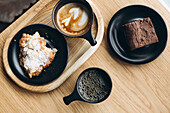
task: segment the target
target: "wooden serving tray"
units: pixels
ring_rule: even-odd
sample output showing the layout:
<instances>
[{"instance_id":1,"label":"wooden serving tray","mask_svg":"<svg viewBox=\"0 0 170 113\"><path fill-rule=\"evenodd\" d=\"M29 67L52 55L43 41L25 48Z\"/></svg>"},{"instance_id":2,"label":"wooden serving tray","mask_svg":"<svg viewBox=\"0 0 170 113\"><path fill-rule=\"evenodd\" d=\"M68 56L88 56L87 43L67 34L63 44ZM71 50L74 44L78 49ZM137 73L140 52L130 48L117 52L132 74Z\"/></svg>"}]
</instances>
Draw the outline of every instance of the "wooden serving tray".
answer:
<instances>
[{"instance_id":1,"label":"wooden serving tray","mask_svg":"<svg viewBox=\"0 0 170 113\"><path fill-rule=\"evenodd\" d=\"M39 86L31 85L25 83L15 76L11 69L9 65L8 58L8 49L11 41L15 34L24 27L33 24L47 24L51 26L53 26L52 21L52 12L53 8L58 1L59 0L41 0L38 2L30 9L17 20L12 24L4 31L2 32L0 36L6 38L6 40L3 51L3 61L4 67L7 73L12 80L21 87L34 92L47 92L52 90L58 87L74 72L97 50L101 43L104 35L104 24L102 16L98 9L95 5L91 0L86 0L89 2L93 9L96 18L94 19L93 28L93 34L96 40L97 40L97 44L96 45L92 47L86 40L74 38L69 38L65 37L69 48L69 56L68 63L66 68L60 77L53 81L47 84Z\"/></svg>"}]
</instances>

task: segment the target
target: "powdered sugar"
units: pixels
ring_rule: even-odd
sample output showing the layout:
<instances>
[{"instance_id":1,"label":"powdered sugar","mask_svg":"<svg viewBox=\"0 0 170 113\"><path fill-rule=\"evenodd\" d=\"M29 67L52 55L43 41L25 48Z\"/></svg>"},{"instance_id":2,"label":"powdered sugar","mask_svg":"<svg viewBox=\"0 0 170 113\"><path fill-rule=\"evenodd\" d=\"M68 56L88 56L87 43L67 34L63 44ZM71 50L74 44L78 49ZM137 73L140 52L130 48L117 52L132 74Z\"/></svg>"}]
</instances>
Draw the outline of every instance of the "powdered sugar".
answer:
<instances>
[{"instance_id":1,"label":"powdered sugar","mask_svg":"<svg viewBox=\"0 0 170 113\"><path fill-rule=\"evenodd\" d=\"M47 48L46 46L46 42L45 42L44 38L40 37L39 33L37 32L33 35L23 34L28 38L22 42L23 50L22 57L23 55L23 67L27 70L29 70L29 74L30 72L29 76L31 76L30 79L33 76L31 75L30 74L35 72L38 70L42 70L45 65L50 64L50 60L49 60L51 56L54 52L54 56L57 51L56 49Z\"/></svg>"}]
</instances>

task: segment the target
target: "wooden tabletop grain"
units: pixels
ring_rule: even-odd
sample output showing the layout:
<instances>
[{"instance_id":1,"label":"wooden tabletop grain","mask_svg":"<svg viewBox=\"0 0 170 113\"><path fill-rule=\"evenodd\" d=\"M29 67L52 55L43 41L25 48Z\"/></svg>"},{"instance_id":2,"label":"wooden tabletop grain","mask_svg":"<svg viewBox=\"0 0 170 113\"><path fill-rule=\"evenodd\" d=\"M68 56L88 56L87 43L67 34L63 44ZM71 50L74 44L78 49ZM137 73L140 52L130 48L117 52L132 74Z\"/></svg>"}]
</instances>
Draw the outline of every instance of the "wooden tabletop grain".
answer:
<instances>
[{"instance_id":1,"label":"wooden tabletop grain","mask_svg":"<svg viewBox=\"0 0 170 113\"><path fill-rule=\"evenodd\" d=\"M170 113L170 58L170 40L168 40L167 46L165 50L157 59L152 62L146 64L140 65L135 65L126 63L116 58L108 45L106 33L108 24L112 16L120 9L128 5L137 4L142 4L147 5L152 8L159 12L164 19L167 25L168 29L170 29L170 14L162 5L158 0L96 0L92 0L96 5L99 9L103 17L105 25L105 35L102 43L97 51L68 79L58 88L50 92L46 93L34 93L21 88L11 81L4 69L2 62L1 62L0 67L0 112L28 112L32 113L36 112L53 113L118 113L124 113L122 112L137 113L141 112L148 113ZM101 103L97 104L91 104L83 102L76 101L67 106L63 103L63 97L69 95L73 90L77 79L80 73L84 70L90 67L97 67L101 68L105 70L110 74L111 78L114 83L114 87L108 99ZM39 13L40 15L50 13L53 7L58 0L53 0L47 4L45 9ZM7 37L4 37L9 33L4 31L0 35L0 55L2 56L2 52L5 41ZM52 25L51 20L44 18L39 19L44 23ZM9 26L8 30L13 29L13 27L22 26L22 23L20 19L20 25L18 21L13 26ZM42 4L46 4L47 0L43 0ZM35 12L38 11L38 6L35 10ZM35 20L39 18L34 17ZM34 16L34 13L31 15ZM170 32L167 34L170 35ZM2 61L2 58L0 60Z\"/></svg>"}]
</instances>

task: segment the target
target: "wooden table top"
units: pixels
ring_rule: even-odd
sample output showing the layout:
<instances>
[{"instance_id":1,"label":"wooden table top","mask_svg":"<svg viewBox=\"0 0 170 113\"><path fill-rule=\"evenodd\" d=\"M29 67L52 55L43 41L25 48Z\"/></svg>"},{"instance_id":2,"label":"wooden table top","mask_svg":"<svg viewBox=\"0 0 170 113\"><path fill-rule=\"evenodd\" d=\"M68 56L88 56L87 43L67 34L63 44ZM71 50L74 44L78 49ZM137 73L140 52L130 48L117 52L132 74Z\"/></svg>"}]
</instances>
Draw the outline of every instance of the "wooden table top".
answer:
<instances>
[{"instance_id":1,"label":"wooden table top","mask_svg":"<svg viewBox=\"0 0 170 113\"><path fill-rule=\"evenodd\" d=\"M112 16L120 9L128 5L137 4L143 4L153 8L161 14L165 21L169 30L170 26L170 14L162 5L158 0L96 0L92 0L100 10L104 20L105 26L105 33L103 41L98 50L68 79L58 88L50 92L46 93L34 93L26 90L19 87L13 82L9 78L4 69L2 62L1 61L0 68L0 112L42 112L49 113L53 112L66 113L95 113L93 112L102 113L118 113L125 112L134 113L142 112L151 113L151 112L158 113L156 112L169 113L170 111L170 56L170 40L168 40L167 46L165 50L157 59L152 62L146 64L140 65L135 65L126 63L116 58L113 54L109 46L108 46L106 33L108 24ZM63 97L69 95L73 90L77 79L80 73L84 70L90 67L98 67L103 69L107 71L110 75L114 83L114 87L108 99L101 103L97 104L91 104L83 102L76 101L67 106L63 103ZM5 39L3 35L8 33L2 33L0 36L0 53L2 57L2 50L4 45ZM41 22L50 23L51 25L51 21L46 21L43 17ZM58 0L54 0L48 5L54 5ZM44 3L49 0L44 0L43 4ZM8 29L12 29L11 25ZM170 32L167 33L170 35Z\"/></svg>"}]
</instances>

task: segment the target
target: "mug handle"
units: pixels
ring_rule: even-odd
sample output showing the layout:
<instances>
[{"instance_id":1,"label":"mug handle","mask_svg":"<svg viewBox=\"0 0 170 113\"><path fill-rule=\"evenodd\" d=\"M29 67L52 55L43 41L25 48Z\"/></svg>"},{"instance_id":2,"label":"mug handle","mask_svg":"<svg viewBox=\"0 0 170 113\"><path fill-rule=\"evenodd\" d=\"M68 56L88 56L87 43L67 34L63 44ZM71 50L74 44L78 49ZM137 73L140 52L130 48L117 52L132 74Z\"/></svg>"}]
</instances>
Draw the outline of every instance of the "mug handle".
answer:
<instances>
[{"instance_id":1,"label":"mug handle","mask_svg":"<svg viewBox=\"0 0 170 113\"><path fill-rule=\"evenodd\" d=\"M92 46L94 46L98 43L97 42L92 35L92 26L89 31L85 34L82 36L82 37L88 41Z\"/></svg>"},{"instance_id":2,"label":"mug handle","mask_svg":"<svg viewBox=\"0 0 170 113\"><path fill-rule=\"evenodd\" d=\"M76 100L81 100L81 99L76 90L75 89L72 93L71 95L70 93L70 95L63 98L64 103L67 105L68 105L72 102Z\"/></svg>"}]
</instances>

